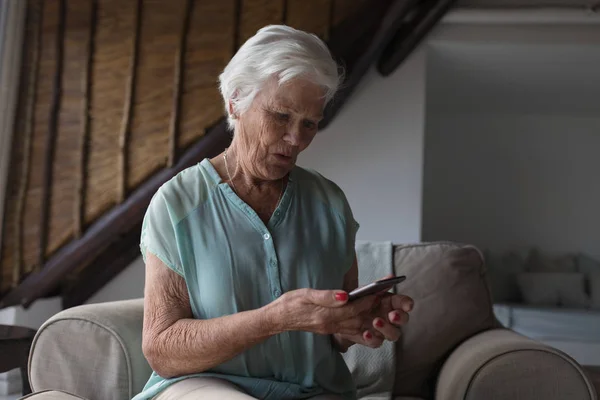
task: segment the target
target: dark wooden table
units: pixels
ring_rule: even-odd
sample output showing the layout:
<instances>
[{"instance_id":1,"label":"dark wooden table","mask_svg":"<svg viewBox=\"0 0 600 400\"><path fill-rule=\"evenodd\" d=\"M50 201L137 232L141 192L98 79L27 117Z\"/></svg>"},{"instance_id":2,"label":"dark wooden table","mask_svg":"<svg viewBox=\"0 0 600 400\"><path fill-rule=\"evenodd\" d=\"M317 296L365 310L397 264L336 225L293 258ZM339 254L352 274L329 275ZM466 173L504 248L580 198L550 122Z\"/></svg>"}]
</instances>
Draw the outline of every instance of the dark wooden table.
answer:
<instances>
[{"instance_id":1,"label":"dark wooden table","mask_svg":"<svg viewBox=\"0 0 600 400\"><path fill-rule=\"evenodd\" d=\"M19 368L21 372L23 385L23 395L31 393L31 389L29 383L27 369L27 365L30 348L36 331L33 329L18 326L0 325L0 373L6 372L13 369Z\"/></svg>"}]
</instances>

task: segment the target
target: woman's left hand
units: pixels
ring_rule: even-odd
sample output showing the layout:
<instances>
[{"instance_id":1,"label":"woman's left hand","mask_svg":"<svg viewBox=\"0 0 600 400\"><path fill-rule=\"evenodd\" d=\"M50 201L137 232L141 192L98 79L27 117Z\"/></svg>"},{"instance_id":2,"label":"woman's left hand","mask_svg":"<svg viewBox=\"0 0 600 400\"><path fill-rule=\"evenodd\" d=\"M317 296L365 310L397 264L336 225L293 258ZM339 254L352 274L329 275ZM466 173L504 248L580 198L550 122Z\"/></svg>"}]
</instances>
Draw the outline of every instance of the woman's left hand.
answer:
<instances>
[{"instance_id":1,"label":"woman's left hand","mask_svg":"<svg viewBox=\"0 0 600 400\"><path fill-rule=\"evenodd\" d=\"M382 336L387 340L392 341L396 341L400 338L401 332L400 328L409 321L409 314L412 310L414 306L414 300L408 296L389 293L382 293L379 305L375 308L374 313L375 317L372 322L373 328Z\"/></svg>"},{"instance_id":2,"label":"woman's left hand","mask_svg":"<svg viewBox=\"0 0 600 400\"><path fill-rule=\"evenodd\" d=\"M359 344L373 348L378 348L383 344L384 340L397 341L401 335L401 327L408 322L410 313L414 306L414 300L408 296L392 294L387 292L380 294L380 303L374 308L373 312L372 329L367 329L360 335L348 335L338 334L334 335L334 339L339 350L345 352L347 348L354 344Z\"/></svg>"}]
</instances>

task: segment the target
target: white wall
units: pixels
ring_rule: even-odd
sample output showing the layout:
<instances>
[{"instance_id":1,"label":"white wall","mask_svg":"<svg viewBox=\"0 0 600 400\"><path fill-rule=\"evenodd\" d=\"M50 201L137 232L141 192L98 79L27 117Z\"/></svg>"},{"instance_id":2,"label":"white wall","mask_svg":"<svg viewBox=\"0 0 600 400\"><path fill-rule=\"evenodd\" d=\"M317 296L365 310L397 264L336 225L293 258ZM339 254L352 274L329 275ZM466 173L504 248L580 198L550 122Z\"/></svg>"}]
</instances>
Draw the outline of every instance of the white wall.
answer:
<instances>
[{"instance_id":1,"label":"white wall","mask_svg":"<svg viewBox=\"0 0 600 400\"><path fill-rule=\"evenodd\" d=\"M600 117L546 115L436 114L427 118L424 179L423 240L453 240L470 243L499 251L533 245L553 253L583 251L600 260L600 207L600 156Z\"/></svg>"},{"instance_id":2,"label":"white wall","mask_svg":"<svg viewBox=\"0 0 600 400\"><path fill-rule=\"evenodd\" d=\"M300 156L300 165L313 168L338 184L346 193L356 219L361 225L357 238L367 240L390 240L396 243L417 242L420 238L425 92L425 72L426 48L420 48L391 76L384 78L373 71L366 77L358 90L329 127L318 134L311 146Z\"/></svg>"},{"instance_id":3,"label":"white wall","mask_svg":"<svg viewBox=\"0 0 600 400\"><path fill-rule=\"evenodd\" d=\"M16 307L7 307L9 308L0 309L0 325L5 324L5 325L12 324L12 323L15 319Z\"/></svg>"},{"instance_id":4,"label":"white wall","mask_svg":"<svg viewBox=\"0 0 600 400\"><path fill-rule=\"evenodd\" d=\"M43 299L35 301L27 310L20 306L10 307L0 310L0 324L25 326L34 329L38 329L47 319L61 310L62 306L61 300L58 296L51 298Z\"/></svg>"},{"instance_id":5,"label":"white wall","mask_svg":"<svg viewBox=\"0 0 600 400\"><path fill-rule=\"evenodd\" d=\"M13 324L16 325L29 327L37 330L48 318L62 310L62 303L60 297L54 297L45 299L38 300L27 309L20 307L15 307L15 318Z\"/></svg>"},{"instance_id":6,"label":"white wall","mask_svg":"<svg viewBox=\"0 0 600 400\"><path fill-rule=\"evenodd\" d=\"M125 300L139 298L143 297L145 277L145 266L141 256L128 267L106 285L85 303L88 304L119 300Z\"/></svg>"}]
</instances>

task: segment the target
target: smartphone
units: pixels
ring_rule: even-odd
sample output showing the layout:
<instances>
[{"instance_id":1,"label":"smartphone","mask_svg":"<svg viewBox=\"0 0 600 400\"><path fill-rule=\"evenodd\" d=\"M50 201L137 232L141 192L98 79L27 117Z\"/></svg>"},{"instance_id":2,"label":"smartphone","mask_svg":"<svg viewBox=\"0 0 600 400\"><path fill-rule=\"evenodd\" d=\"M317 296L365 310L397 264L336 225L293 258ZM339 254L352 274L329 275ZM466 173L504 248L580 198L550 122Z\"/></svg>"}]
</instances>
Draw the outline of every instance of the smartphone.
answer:
<instances>
[{"instance_id":1,"label":"smartphone","mask_svg":"<svg viewBox=\"0 0 600 400\"><path fill-rule=\"evenodd\" d=\"M366 296L389 290L394 286L406 280L406 276L396 276L371 283L363 287L355 289L355 290L349 293L349 297L348 301L352 301Z\"/></svg>"}]
</instances>

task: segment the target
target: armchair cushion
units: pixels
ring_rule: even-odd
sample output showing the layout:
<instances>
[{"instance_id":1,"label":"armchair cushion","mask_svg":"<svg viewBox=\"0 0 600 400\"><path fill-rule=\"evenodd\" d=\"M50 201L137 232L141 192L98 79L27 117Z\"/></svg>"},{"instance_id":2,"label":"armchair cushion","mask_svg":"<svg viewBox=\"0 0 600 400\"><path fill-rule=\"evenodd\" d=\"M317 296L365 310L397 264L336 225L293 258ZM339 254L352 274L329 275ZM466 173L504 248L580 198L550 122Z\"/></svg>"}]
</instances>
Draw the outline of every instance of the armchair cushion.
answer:
<instances>
[{"instance_id":1,"label":"armchair cushion","mask_svg":"<svg viewBox=\"0 0 600 400\"><path fill-rule=\"evenodd\" d=\"M486 280L482 254L475 247L444 242L394 247L394 266L396 275L407 275L407 280L397 288L398 292L411 296L416 302L409 322L403 329L403 334L397 345L397 363L394 395L431 398L435 381L442 364L452 350L465 340L477 333L497 326L493 311L490 293Z\"/></svg>"}]
</instances>

